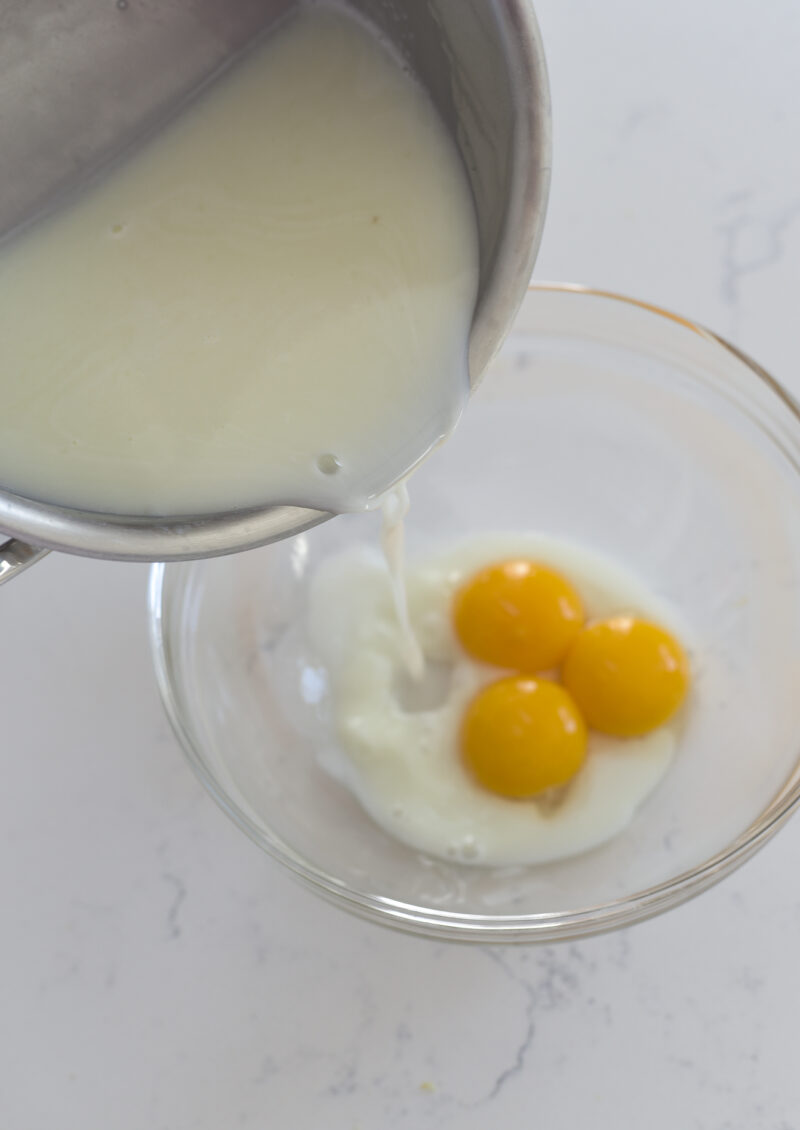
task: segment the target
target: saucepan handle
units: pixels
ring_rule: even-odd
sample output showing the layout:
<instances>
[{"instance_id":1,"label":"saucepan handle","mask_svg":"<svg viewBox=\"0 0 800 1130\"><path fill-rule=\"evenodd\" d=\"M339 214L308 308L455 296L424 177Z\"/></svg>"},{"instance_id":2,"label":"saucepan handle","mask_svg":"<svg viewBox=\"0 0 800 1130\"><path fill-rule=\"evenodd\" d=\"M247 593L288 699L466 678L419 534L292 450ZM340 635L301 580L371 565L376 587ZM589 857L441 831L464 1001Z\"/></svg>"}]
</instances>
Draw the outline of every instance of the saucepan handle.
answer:
<instances>
[{"instance_id":1,"label":"saucepan handle","mask_svg":"<svg viewBox=\"0 0 800 1130\"><path fill-rule=\"evenodd\" d=\"M45 548L31 545L13 538L0 544L0 585L10 580L45 556L50 551Z\"/></svg>"}]
</instances>

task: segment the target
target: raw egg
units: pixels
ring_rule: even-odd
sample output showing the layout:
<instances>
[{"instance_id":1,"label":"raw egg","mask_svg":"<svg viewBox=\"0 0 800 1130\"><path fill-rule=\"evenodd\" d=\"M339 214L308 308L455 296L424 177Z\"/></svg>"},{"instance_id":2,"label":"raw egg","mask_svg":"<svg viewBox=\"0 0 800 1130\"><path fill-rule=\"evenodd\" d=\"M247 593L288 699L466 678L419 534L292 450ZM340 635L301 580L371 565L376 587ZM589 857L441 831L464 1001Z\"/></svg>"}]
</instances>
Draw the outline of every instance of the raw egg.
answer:
<instances>
[{"instance_id":1,"label":"raw egg","mask_svg":"<svg viewBox=\"0 0 800 1130\"><path fill-rule=\"evenodd\" d=\"M684 651L676 638L664 629L646 620L627 615L612 617L593 624L581 631L567 654L562 673L563 682L579 706L589 725L598 731L617 737L631 737L646 734L667 722L683 703L688 687L688 664Z\"/></svg>"},{"instance_id":2,"label":"raw egg","mask_svg":"<svg viewBox=\"0 0 800 1130\"><path fill-rule=\"evenodd\" d=\"M479 661L512 670L534 673L547 670L560 664L583 624L584 615L581 599L573 587L562 575L551 568L530 560L518 559L491 564L470 578L456 593L453 611L455 632L465 651Z\"/></svg>"},{"instance_id":3,"label":"raw egg","mask_svg":"<svg viewBox=\"0 0 800 1130\"><path fill-rule=\"evenodd\" d=\"M462 756L467 767L481 785L492 792L509 798L526 798L564 784L577 773L584 761L587 745L587 728L579 710L569 693L553 682L526 676L512 676L489 684L475 696L466 711L461 733Z\"/></svg>"},{"instance_id":4,"label":"raw egg","mask_svg":"<svg viewBox=\"0 0 800 1130\"><path fill-rule=\"evenodd\" d=\"M313 716L320 761L356 798L375 823L396 840L438 859L497 866L542 863L583 853L620 833L666 773L677 744L672 720L640 738L618 739L585 727L586 715L569 688L524 671L505 677L508 652L492 667L466 650L458 626L466 607L478 608L486 591L473 588L476 576L496 576L497 563L524 562L567 578L569 615L556 648L530 662L550 665L568 635L573 649L583 636L581 602L592 621L612 618L623 608L646 621L674 625L674 613L632 574L594 552L560 539L521 533L476 535L410 561L405 572L410 623L426 661L422 681L411 678L386 565L380 553L365 545L352 546L321 561L310 581L306 616L307 660L297 669L313 675L314 703L296 705ZM501 568L501 590L508 576ZM512 575L509 590L521 579Z\"/></svg>"}]
</instances>

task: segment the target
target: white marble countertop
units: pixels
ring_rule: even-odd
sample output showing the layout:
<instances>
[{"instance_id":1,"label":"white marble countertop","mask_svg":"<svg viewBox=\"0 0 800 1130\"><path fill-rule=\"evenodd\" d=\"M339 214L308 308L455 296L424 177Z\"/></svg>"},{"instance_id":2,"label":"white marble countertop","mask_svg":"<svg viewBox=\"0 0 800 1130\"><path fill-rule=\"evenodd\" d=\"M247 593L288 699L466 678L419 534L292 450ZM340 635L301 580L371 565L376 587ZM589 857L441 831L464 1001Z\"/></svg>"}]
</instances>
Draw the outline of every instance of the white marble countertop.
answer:
<instances>
[{"instance_id":1,"label":"white marble countertop","mask_svg":"<svg viewBox=\"0 0 800 1130\"><path fill-rule=\"evenodd\" d=\"M574 945L512 950L450 948L392 934L349 918L298 888L219 812L186 767L162 715L149 666L144 617L144 568L50 557L0 595L2 777L0 883L4 905L0 983L0 1125L6 1130L232 1130L238 1128L366 1130L543 1126L559 1130L588 1126L667 1130L795 1130L800 1126L800 1078L795 1055L800 989L800 821L795 820L744 869L692 904L632 930ZM733 338L800 394L800 122L797 54L800 8L795 0L760 5L739 0L541 0L538 7L551 67L555 122L555 165L551 208L536 277L577 280L627 292L689 314Z\"/></svg>"}]
</instances>

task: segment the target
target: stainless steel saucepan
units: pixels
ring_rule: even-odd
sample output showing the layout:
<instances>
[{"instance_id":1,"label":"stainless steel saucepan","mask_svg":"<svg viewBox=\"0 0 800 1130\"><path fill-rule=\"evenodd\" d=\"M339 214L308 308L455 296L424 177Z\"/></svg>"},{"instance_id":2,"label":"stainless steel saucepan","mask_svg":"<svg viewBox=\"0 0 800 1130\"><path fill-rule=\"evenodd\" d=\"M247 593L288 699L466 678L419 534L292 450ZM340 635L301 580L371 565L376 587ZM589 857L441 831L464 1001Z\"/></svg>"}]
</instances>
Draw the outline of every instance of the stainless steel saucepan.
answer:
<instances>
[{"instance_id":1,"label":"stainless steel saucepan","mask_svg":"<svg viewBox=\"0 0 800 1130\"><path fill-rule=\"evenodd\" d=\"M6 0L0 16L0 238L34 220L176 115L195 93L303 0L61 0ZM429 93L458 146L472 186L480 239L480 289L470 340L470 372L473 386L506 334L528 284L543 227L550 168L550 111L546 71L538 27L528 0L345 0L396 46ZM320 511L282 505L164 519L138 518L77 510L17 496L0 486L0 585L53 549L89 556L129 560L171 560L218 555L254 547L303 530L331 516Z\"/></svg>"}]
</instances>

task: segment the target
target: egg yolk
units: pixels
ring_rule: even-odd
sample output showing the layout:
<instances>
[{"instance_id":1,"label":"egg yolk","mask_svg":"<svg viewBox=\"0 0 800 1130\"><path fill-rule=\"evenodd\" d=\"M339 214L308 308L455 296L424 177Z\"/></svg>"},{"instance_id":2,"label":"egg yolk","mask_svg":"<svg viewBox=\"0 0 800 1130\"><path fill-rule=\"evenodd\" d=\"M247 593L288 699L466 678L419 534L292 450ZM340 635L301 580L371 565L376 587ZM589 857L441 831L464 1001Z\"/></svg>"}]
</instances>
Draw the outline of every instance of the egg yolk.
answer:
<instances>
[{"instance_id":1,"label":"egg yolk","mask_svg":"<svg viewBox=\"0 0 800 1130\"><path fill-rule=\"evenodd\" d=\"M453 608L453 622L457 637L466 652L481 662L518 671L533 673L558 666L578 634L584 619L582 603L576 591L563 576L547 567L528 560L510 560L489 566L472 577L456 592Z\"/></svg>"},{"instance_id":2,"label":"egg yolk","mask_svg":"<svg viewBox=\"0 0 800 1130\"><path fill-rule=\"evenodd\" d=\"M563 683L578 705L590 727L616 737L640 736L664 724L677 710L685 698L689 681L688 661L676 638L655 624L628 616L618 616L590 625L580 632L568 653L562 671Z\"/></svg>"},{"instance_id":3,"label":"egg yolk","mask_svg":"<svg viewBox=\"0 0 800 1130\"><path fill-rule=\"evenodd\" d=\"M466 710L461 730L461 748L463 761L478 783L491 792L510 798L525 798L565 783L579 771L586 754L588 729L574 701L564 688L550 681L523 676L512 676L490 684L477 694Z\"/></svg>"}]
</instances>

